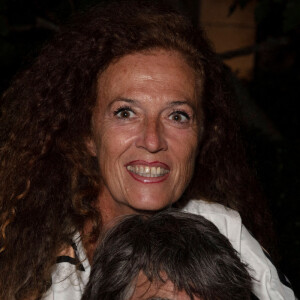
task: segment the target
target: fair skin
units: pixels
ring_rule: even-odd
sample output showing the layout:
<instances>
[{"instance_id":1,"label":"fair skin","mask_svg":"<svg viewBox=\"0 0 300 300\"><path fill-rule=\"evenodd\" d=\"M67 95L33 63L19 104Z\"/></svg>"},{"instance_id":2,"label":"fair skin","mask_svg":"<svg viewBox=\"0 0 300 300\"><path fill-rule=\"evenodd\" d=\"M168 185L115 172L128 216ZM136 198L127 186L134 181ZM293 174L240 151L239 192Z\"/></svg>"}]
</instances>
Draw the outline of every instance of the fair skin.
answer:
<instances>
[{"instance_id":1,"label":"fair skin","mask_svg":"<svg viewBox=\"0 0 300 300\"><path fill-rule=\"evenodd\" d=\"M120 215L135 213L140 210L153 211L159 210L169 206L180 198L187 186L192 176L197 152L198 138L196 83L196 76L194 71L177 51L152 50L147 52L130 54L123 57L110 65L101 75L98 81L98 96L97 103L92 116L92 137L86 142L90 154L97 157L103 182L97 206L105 223Z\"/></svg>"}]
</instances>

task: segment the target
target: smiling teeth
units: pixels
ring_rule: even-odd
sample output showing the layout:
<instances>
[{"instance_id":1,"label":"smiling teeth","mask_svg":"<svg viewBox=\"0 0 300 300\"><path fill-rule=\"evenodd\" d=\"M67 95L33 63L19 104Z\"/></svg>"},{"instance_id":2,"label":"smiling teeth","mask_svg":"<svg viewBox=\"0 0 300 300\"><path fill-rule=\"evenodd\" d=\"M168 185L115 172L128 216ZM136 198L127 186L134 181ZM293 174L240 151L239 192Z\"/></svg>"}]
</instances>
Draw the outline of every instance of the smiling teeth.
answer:
<instances>
[{"instance_id":1,"label":"smiling teeth","mask_svg":"<svg viewBox=\"0 0 300 300\"><path fill-rule=\"evenodd\" d=\"M153 167L138 165L134 165L136 166L128 166L126 167L128 171L132 172L140 176L147 177L159 177L169 173L169 170L165 169L161 167Z\"/></svg>"}]
</instances>

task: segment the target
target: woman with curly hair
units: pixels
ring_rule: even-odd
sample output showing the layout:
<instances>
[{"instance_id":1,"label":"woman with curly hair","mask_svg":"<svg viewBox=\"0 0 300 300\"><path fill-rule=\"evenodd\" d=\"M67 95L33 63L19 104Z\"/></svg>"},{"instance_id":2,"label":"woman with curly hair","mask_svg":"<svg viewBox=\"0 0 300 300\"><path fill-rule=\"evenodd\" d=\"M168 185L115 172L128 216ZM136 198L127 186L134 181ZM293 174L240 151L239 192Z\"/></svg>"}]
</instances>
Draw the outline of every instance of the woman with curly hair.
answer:
<instances>
[{"instance_id":1,"label":"woman with curly hair","mask_svg":"<svg viewBox=\"0 0 300 300\"><path fill-rule=\"evenodd\" d=\"M142 212L153 213L170 206L175 206L189 212L202 215L213 222L232 244L252 270L253 292L259 299L294 299L293 293L286 282L281 282L276 270L258 243L245 228L242 222L266 249L270 249L268 241L271 222L247 165L239 137L231 94L223 68L201 30L195 29L185 17L162 4L153 4L141 1L123 1L93 8L64 29L46 46L30 68L18 76L3 96L1 106L0 139L0 229L0 299L80 299L87 281L96 243L102 228L118 216Z\"/></svg>"}]
</instances>

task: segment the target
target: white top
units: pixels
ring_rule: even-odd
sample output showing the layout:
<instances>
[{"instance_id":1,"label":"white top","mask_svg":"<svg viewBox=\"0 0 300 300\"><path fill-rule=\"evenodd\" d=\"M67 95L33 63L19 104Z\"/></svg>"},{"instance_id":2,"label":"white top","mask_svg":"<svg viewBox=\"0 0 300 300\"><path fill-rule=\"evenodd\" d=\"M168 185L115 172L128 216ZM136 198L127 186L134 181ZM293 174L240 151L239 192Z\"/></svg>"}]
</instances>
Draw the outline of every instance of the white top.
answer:
<instances>
[{"instance_id":1,"label":"white top","mask_svg":"<svg viewBox=\"0 0 300 300\"><path fill-rule=\"evenodd\" d=\"M248 265L250 274L253 279L253 293L258 299L263 300L271 299L274 300L294 300L296 299L288 281L285 276L278 273L276 269L259 244L251 235L243 225L239 214L235 211L218 204L210 203L200 200L191 200L183 209L183 211L199 215L201 215L216 225L220 232L228 238L234 248L240 255L241 260ZM60 257L55 267L52 277L52 285L48 292L43 296L42 300L80 300L84 290L85 285L87 284L90 272L90 266L81 242L79 234L74 237L75 252L81 264L79 268L77 263L73 258L67 257Z\"/></svg>"}]
</instances>

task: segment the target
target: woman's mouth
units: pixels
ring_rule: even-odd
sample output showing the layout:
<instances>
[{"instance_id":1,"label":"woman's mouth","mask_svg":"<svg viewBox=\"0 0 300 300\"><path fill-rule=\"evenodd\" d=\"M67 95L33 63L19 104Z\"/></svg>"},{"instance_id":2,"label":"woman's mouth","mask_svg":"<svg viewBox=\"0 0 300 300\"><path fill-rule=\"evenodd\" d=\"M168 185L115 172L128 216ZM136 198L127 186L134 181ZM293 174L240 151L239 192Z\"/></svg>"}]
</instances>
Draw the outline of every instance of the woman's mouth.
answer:
<instances>
[{"instance_id":1,"label":"woman's mouth","mask_svg":"<svg viewBox=\"0 0 300 300\"><path fill-rule=\"evenodd\" d=\"M169 167L165 164L160 162L152 162L150 163L142 161L135 161L126 165L126 168L130 175L136 180L140 182L147 183L157 183L163 181L167 178L170 171Z\"/></svg>"},{"instance_id":2,"label":"woman's mouth","mask_svg":"<svg viewBox=\"0 0 300 300\"><path fill-rule=\"evenodd\" d=\"M127 165L127 170L136 174L143 177L160 177L170 172L166 169L161 167L152 167L140 165L137 165L133 166L129 165L128 167Z\"/></svg>"}]
</instances>

